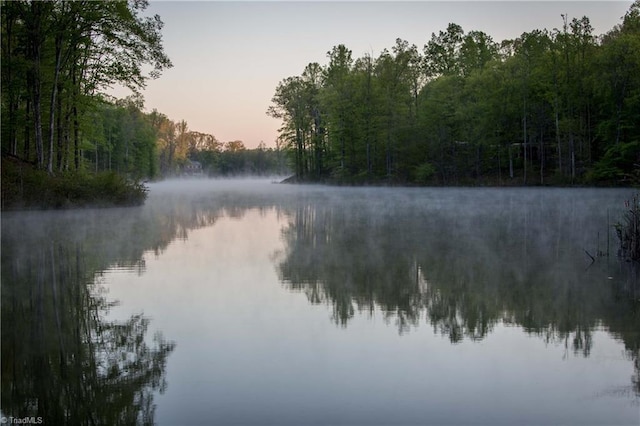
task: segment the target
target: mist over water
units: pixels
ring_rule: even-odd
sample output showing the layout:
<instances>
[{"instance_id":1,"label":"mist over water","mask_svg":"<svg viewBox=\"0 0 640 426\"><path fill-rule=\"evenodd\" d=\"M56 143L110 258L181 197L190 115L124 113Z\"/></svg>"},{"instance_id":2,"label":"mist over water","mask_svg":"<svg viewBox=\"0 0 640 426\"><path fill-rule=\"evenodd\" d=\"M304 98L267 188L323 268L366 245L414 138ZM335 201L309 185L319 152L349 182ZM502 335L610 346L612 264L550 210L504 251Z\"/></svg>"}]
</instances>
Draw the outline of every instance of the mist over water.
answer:
<instances>
[{"instance_id":1,"label":"mist over water","mask_svg":"<svg viewBox=\"0 0 640 426\"><path fill-rule=\"evenodd\" d=\"M615 257L618 244L612 227L633 191L626 189L333 187L277 184L278 179L209 180L194 179L152 183L146 205L137 208L80 210L68 212L2 213L2 413L19 416L38 415L61 421L89 412L104 422L127 415L167 424L638 424L640 334L640 288L638 270ZM105 389L103 397L90 396L82 386L63 384L76 374L93 377L92 388ZM132 363L109 376L123 352ZM146 341L146 349L108 342ZM110 395L132 395L115 405ZM132 365L148 365L149 371L137 371Z\"/></svg>"}]
</instances>

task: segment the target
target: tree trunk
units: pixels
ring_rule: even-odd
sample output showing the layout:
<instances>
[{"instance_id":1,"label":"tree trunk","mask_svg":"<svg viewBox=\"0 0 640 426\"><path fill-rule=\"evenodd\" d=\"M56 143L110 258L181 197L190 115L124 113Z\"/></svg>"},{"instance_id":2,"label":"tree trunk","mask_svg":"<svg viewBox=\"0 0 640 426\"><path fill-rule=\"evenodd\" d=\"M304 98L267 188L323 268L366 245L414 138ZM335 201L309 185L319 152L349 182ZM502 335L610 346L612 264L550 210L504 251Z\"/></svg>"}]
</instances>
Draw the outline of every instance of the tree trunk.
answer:
<instances>
[{"instance_id":1,"label":"tree trunk","mask_svg":"<svg viewBox=\"0 0 640 426\"><path fill-rule=\"evenodd\" d=\"M79 170L80 166L80 159L79 136L79 127L78 110L76 105L72 106L73 124L73 130L74 152L74 170Z\"/></svg>"},{"instance_id":2,"label":"tree trunk","mask_svg":"<svg viewBox=\"0 0 640 426\"><path fill-rule=\"evenodd\" d=\"M499 184L502 185L502 181L501 164L501 156L500 154L501 150L499 144L498 146L497 154L498 168L498 174Z\"/></svg>"},{"instance_id":3,"label":"tree trunk","mask_svg":"<svg viewBox=\"0 0 640 426\"><path fill-rule=\"evenodd\" d=\"M387 129L386 151L386 161L387 177L390 178L391 176L391 153L390 149L391 143L391 136L390 129Z\"/></svg>"},{"instance_id":4,"label":"tree trunk","mask_svg":"<svg viewBox=\"0 0 640 426\"><path fill-rule=\"evenodd\" d=\"M57 97L56 107L57 111L56 116L56 156L55 169L62 172L62 154L63 140L62 117L62 100L61 95ZM60 89L57 90L60 92Z\"/></svg>"},{"instance_id":5,"label":"tree trunk","mask_svg":"<svg viewBox=\"0 0 640 426\"><path fill-rule=\"evenodd\" d=\"M31 103L29 99L27 99L25 107L25 119L24 134L23 157L25 160L30 161L30 143L31 139L30 134L31 136L29 120L30 122Z\"/></svg>"},{"instance_id":6,"label":"tree trunk","mask_svg":"<svg viewBox=\"0 0 640 426\"><path fill-rule=\"evenodd\" d=\"M540 184L543 185L544 183L544 171L545 163L544 142L544 133L541 127L540 134L539 152L540 168Z\"/></svg>"},{"instance_id":7,"label":"tree trunk","mask_svg":"<svg viewBox=\"0 0 640 426\"><path fill-rule=\"evenodd\" d=\"M41 99L41 84L39 76L34 79L33 96L33 109L34 121L33 119L35 141L36 161L38 168L44 168L44 149L43 145L42 122ZM35 72L39 74L39 63Z\"/></svg>"},{"instance_id":8,"label":"tree trunk","mask_svg":"<svg viewBox=\"0 0 640 426\"><path fill-rule=\"evenodd\" d=\"M621 135L622 113L623 105L625 97L627 81L625 80L622 87L621 95L616 103L616 128L615 145L619 145Z\"/></svg>"},{"instance_id":9,"label":"tree trunk","mask_svg":"<svg viewBox=\"0 0 640 426\"><path fill-rule=\"evenodd\" d=\"M557 99L556 102L555 121L556 141L557 145L558 167L558 171L560 175L562 172L562 159L561 142L559 124L559 114L557 108Z\"/></svg>"},{"instance_id":10,"label":"tree trunk","mask_svg":"<svg viewBox=\"0 0 640 426\"><path fill-rule=\"evenodd\" d=\"M298 178L301 179L304 177L303 164L303 145L301 133L300 129L296 127L296 173Z\"/></svg>"},{"instance_id":11,"label":"tree trunk","mask_svg":"<svg viewBox=\"0 0 640 426\"><path fill-rule=\"evenodd\" d=\"M6 57L5 61L6 65L5 78L5 87L9 86L9 98L8 102L9 106L8 115L8 123L5 124L9 129L10 154L17 155L18 146L17 129L17 104L15 92L10 86L10 85L13 80L13 69L12 65L13 61L12 55L13 47L12 43L13 35L13 24L15 20L13 16L6 16L5 35L3 38L6 42L6 47L3 45L3 52L6 48Z\"/></svg>"},{"instance_id":12,"label":"tree trunk","mask_svg":"<svg viewBox=\"0 0 640 426\"><path fill-rule=\"evenodd\" d=\"M29 35L31 43L31 57L32 61L31 74L32 88L31 92L33 107L33 121L35 141L36 159L36 164L38 168L44 168L44 153L42 127L42 85L41 76L42 34L42 3L37 1L31 2L31 30Z\"/></svg>"},{"instance_id":13,"label":"tree trunk","mask_svg":"<svg viewBox=\"0 0 640 426\"><path fill-rule=\"evenodd\" d=\"M73 89L72 101L71 114L73 118L73 129L74 161L74 170L78 171L80 167L80 160L79 137L79 125L78 110L77 106L79 95L78 79L76 74L77 70L74 61L71 71L72 75L72 85Z\"/></svg>"},{"instance_id":14,"label":"tree trunk","mask_svg":"<svg viewBox=\"0 0 640 426\"><path fill-rule=\"evenodd\" d=\"M55 40L55 62L54 79L52 87L51 97L50 101L49 122L48 129L49 127L49 148L47 168L48 174L53 174L54 143L54 127L56 104L56 97L58 93L59 80L62 52L62 36L58 33Z\"/></svg>"},{"instance_id":15,"label":"tree trunk","mask_svg":"<svg viewBox=\"0 0 640 426\"><path fill-rule=\"evenodd\" d=\"M509 175L512 180L514 176L513 165L512 150L510 145L508 150L509 156Z\"/></svg>"},{"instance_id":16,"label":"tree trunk","mask_svg":"<svg viewBox=\"0 0 640 426\"><path fill-rule=\"evenodd\" d=\"M575 144L573 132L572 131L569 135L570 148L571 152L571 175L572 183L574 182L576 174L575 161Z\"/></svg>"},{"instance_id":17,"label":"tree trunk","mask_svg":"<svg viewBox=\"0 0 640 426\"><path fill-rule=\"evenodd\" d=\"M523 172L523 183L526 184L527 180L527 158L528 160L527 153L527 125L526 102L525 98L523 108L523 147L524 151Z\"/></svg>"}]
</instances>

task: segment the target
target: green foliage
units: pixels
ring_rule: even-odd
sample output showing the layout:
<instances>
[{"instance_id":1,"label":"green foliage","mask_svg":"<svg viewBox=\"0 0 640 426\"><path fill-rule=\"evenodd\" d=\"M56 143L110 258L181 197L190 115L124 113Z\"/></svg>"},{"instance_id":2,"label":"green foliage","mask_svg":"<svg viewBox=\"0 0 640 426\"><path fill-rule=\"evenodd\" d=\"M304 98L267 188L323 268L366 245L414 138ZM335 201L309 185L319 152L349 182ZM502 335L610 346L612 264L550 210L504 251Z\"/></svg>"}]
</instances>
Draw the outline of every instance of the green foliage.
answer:
<instances>
[{"instance_id":1,"label":"green foliage","mask_svg":"<svg viewBox=\"0 0 640 426\"><path fill-rule=\"evenodd\" d=\"M69 172L57 178L54 193L65 203L73 206L84 205L110 205L121 206L142 205L147 195L147 188L138 181L130 181L115 172L103 172L95 175L83 173Z\"/></svg>"},{"instance_id":2,"label":"green foliage","mask_svg":"<svg viewBox=\"0 0 640 426\"><path fill-rule=\"evenodd\" d=\"M436 170L435 166L430 163L426 162L416 167L415 172L415 181L421 184L425 184L429 183L435 174Z\"/></svg>"},{"instance_id":3,"label":"green foliage","mask_svg":"<svg viewBox=\"0 0 640 426\"><path fill-rule=\"evenodd\" d=\"M149 115L142 112L140 104L136 102L135 98L128 98L112 103L104 101L94 103L89 113L92 121L83 125L82 130L81 150L84 169L97 172L104 171L113 171L136 178L153 178L158 175L157 132L153 127Z\"/></svg>"},{"instance_id":4,"label":"green foliage","mask_svg":"<svg viewBox=\"0 0 640 426\"><path fill-rule=\"evenodd\" d=\"M638 182L638 174L640 170L640 142L636 142L622 143L609 147L603 156L594 166L587 176L588 180L595 183L600 182L611 183L630 182Z\"/></svg>"},{"instance_id":5,"label":"green foliage","mask_svg":"<svg viewBox=\"0 0 640 426\"><path fill-rule=\"evenodd\" d=\"M206 175L213 177L222 176L228 177L231 176L281 176L289 174L290 170L286 162L285 153L279 150L269 149L262 147L254 149L245 149L238 151L230 151L226 150L222 151L202 150L193 153L190 158L201 163L203 171Z\"/></svg>"},{"instance_id":6,"label":"green foliage","mask_svg":"<svg viewBox=\"0 0 640 426\"><path fill-rule=\"evenodd\" d=\"M149 78L157 78L162 70L172 66L163 49L160 31L163 24L158 16L142 16L149 2L120 0L104 2L86 1L43 0L39 1L4 1L0 10L2 21L1 33L2 47L2 152L32 163L52 175L70 170L80 171L86 165L97 171L105 169L138 176L153 176L156 172L153 148L156 139L149 130L140 129L142 98L136 97L127 105L118 105L128 111L109 111L99 93L117 83L129 87L136 93L144 87ZM144 71L147 66L153 69L149 72Z\"/></svg>"},{"instance_id":7,"label":"green foliage","mask_svg":"<svg viewBox=\"0 0 640 426\"><path fill-rule=\"evenodd\" d=\"M348 47L338 45L328 52L328 65L308 64L301 76L287 77L278 86L267 114L283 121L279 139L291 150L298 180L358 181L363 177L369 182L426 183L422 174L416 172L425 161L435 168L440 184L459 184L497 182L504 184L545 184L561 182L572 184L612 179L621 184L629 183L628 175L638 175L636 166L630 166L629 160L640 136L640 2L635 1L621 23L603 36L596 37L587 17L569 19L564 14L561 29L532 31L517 38L496 43L484 33L477 31L466 32L458 25L451 23L446 30L432 35L421 54L417 47L399 38L391 50L383 50L377 58L366 56L354 60Z\"/></svg>"},{"instance_id":8,"label":"green foliage","mask_svg":"<svg viewBox=\"0 0 640 426\"><path fill-rule=\"evenodd\" d=\"M31 166L14 160L10 160L3 157L2 166L2 210L30 208L61 208L123 206L133 206L143 204L147 196L147 188L138 181L132 181L114 172L104 172L93 174L81 171L77 172L70 171L56 176L52 176Z\"/></svg>"}]
</instances>

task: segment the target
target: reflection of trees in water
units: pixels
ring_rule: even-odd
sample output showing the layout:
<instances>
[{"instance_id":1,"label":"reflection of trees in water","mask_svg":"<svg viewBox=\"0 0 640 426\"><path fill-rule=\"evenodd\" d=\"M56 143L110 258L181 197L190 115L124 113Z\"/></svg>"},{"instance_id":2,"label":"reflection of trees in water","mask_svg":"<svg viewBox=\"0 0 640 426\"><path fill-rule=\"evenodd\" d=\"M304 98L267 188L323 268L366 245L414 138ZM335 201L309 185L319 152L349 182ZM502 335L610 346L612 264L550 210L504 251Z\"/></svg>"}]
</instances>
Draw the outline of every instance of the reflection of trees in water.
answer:
<instances>
[{"instance_id":1,"label":"reflection of trees in water","mask_svg":"<svg viewBox=\"0 0 640 426\"><path fill-rule=\"evenodd\" d=\"M629 359L633 361L635 369L634 374L631 379L633 390L640 397L640 287L638 283L640 279L640 264L627 263L619 266L616 272L626 278L620 281L620 285L613 286L611 290L612 296L607 302L606 308L607 316L604 324L615 337L624 343L626 353Z\"/></svg>"},{"instance_id":2,"label":"reflection of trees in water","mask_svg":"<svg viewBox=\"0 0 640 426\"><path fill-rule=\"evenodd\" d=\"M595 234L581 206L560 207L543 203L519 206L507 201L491 210L475 212L457 211L454 218L445 211L409 203L396 211L375 202L356 203L341 205L307 203L298 207L283 233L286 247L278 265L279 275L288 288L305 293L311 303L326 303L333 307L333 320L344 327L358 310L372 313L377 309L390 321L395 321L401 333L420 323L422 316L438 333L448 336L451 342L482 339L498 324L515 324L549 342L564 344L568 351L588 357L592 348L593 329L604 328L623 341L636 366L634 385L638 394L638 338L640 305L638 275L632 275L614 259L599 259L591 268L583 250L597 244Z\"/></svg>"},{"instance_id":3,"label":"reflection of trees in water","mask_svg":"<svg viewBox=\"0 0 640 426\"><path fill-rule=\"evenodd\" d=\"M213 224L222 213L220 208L214 209L164 198L142 208L81 210L66 212L26 212L2 217L2 414L18 417L39 416L48 424L153 424L153 394L165 388L165 364L175 345L158 334L148 337L149 320L140 314L121 321L107 321L106 316L114 303L106 299L107 290L101 285L102 271L113 267L143 273L145 269L144 252L151 250L158 255L176 238L187 238L189 230Z\"/></svg>"},{"instance_id":4,"label":"reflection of trees in water","mask_svg":"<svg viewBox=\"0 0 640 426\"><path fill-rule=\"evenodd\" d=\"M2 413L16 417L41 416L46 424L153 424L153 394L165 388L164 372L167 359L175 346L160 335L148 336L149 319L139 315L120 321L107 321L105 317L114 303L107 300L105 287L101 285L103 271L109 268L125 269L142 274L145 270L145 252L150 251L159 256L174 239L187 239L191 230L212 225L222 216L240 217L256 204L249 196L229 203L228 197L204 197L200 200L167 193L161 197L152 197L143 208L93 209L59 212L23 212L3 215L2 230ZM258 203L260 211L272 208L273 203Z\"/></svg>"},{"instance_id":5,"label":"reflection of trees in water","mask_svg":"<svg viewBox=\"0 0 640 426\"><path fill-rule=\"evenodd\" d=\"M80 245L51 244L31 251L29 256L13 257L5 255L13 247L3 241L2 265L2 412L15 417L40 416L46 424L152 424L154 414L153 393L164 389L164 372L167 358L174 348L174 344L166 341L161 334L155 335L151 344L147 336L149 320L139 315L120 322L104 320L112 304L106 300L104 287L92 279L93 273L86 267L86 254Z\"/></svg>"},{"instance_id":6,"label":"reflection of trees in water","mask_svg":"<svg viewBox=\"0 0 640 426\"><path fill-rule=\"evenodd\" d=\"M404 248L400 239L382 238L385 231L374 216L363 215L355 218L345 209L323 209L306 205L298 207L291 224L284 232L288 246L286 257L279 266L280 274L290 288L305 292L312 303L331 303L334 309L333 319L344 326L356 311L373 311L376 305L390 318L395 316L401 329L416 323L419 312L420 292L409 285L418 285L414 277L415 261L411 256L403 256ZM348 231L342 228L349 222Z\"/></svg>"}]
</instances>

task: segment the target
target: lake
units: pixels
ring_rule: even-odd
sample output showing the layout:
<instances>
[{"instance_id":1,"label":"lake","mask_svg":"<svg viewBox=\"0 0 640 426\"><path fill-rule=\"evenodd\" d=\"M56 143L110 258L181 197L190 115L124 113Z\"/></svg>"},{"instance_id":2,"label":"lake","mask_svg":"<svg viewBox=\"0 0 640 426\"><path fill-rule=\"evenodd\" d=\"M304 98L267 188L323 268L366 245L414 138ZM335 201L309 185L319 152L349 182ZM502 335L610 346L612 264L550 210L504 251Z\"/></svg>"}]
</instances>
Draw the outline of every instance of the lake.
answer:
<instances>
[{"instance_id":1,"label":"lake","mask_svg":"<svg viewBox=\"0 0 640 426\"><path fill-rule=\"evenodd\" d=\"M274 425L514 425L637 425L640 421L640 277L638 269L616 257L618 244L613 227L633 189L475 188L388 188L274 184L270 180L172 181L150 184L150 196L144 207L43 212L3 212L2 223L2 417L40 417L45 424Z\"/></svg>"}]
</instances>

